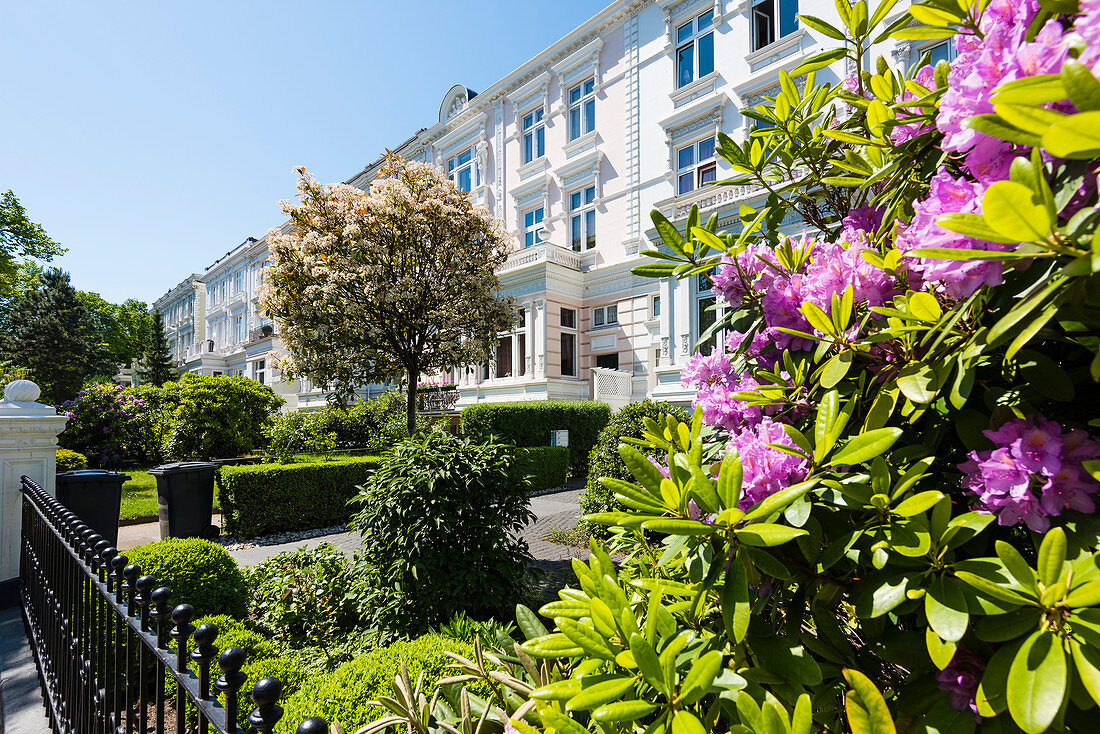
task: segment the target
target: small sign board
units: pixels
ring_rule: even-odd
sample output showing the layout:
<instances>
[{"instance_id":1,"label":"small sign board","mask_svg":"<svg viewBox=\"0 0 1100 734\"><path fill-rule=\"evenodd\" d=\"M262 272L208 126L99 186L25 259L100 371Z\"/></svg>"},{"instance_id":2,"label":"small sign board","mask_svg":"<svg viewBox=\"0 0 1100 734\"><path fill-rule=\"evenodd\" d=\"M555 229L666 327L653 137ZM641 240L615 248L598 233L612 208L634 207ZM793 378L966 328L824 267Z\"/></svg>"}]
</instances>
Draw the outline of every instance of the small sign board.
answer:
<instances>
[{"instance_id":1,"label":"small sign board","mask_svg":"<svg viewBox=\"0 0 1100 734\"><path fill-rule=\"evenodd\" d=\"M550 444L552 446L556 446L569 447L569 431L564 429L560 430L555 430L551 431Z\"/></svg>"}]
</instances>

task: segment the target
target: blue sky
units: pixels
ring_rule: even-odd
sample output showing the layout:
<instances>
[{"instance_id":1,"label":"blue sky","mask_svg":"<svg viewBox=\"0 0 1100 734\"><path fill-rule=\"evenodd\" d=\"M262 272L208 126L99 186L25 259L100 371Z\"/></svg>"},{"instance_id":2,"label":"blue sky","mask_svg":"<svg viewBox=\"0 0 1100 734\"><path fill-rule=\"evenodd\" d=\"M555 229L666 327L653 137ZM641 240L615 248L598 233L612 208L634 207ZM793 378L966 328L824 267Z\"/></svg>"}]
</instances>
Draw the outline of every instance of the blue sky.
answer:
<instances>
[{"instance_id":1,"label":"blue sky","mask_svg":"<svg viewBox=\"0 0 1100 734\"><path fill-rule=\"evenodd\" d=\"M151 302L191 272L199 272L248 236L258 236L284 220L275 203L294 194L294 167L304 165L323 181L346 180L378 155L436 119L443 95L456 82L481 91L603 8L611 0L495 0L315 2L62 3L36 0L0 3L0 68L6 69L0 127L0 191L12 188L35 221L70 251L54 263L71 272L74 284L116 302L132 297Z\"/></svg>"}]
</instances>

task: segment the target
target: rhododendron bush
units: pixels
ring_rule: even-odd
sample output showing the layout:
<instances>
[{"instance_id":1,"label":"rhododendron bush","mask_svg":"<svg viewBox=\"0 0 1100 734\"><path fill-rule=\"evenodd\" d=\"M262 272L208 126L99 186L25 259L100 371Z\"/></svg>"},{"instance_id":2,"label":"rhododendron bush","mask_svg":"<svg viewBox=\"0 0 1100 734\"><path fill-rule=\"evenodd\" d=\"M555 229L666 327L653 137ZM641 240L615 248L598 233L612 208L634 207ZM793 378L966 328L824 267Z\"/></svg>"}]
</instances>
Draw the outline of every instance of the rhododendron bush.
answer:
<instances>
[{"instance_id":1,"label":"rhododendron bush","mask_svg":"<svg viewBox=\"0 0 1100 734\"><path fill-rule=\"evenodd\" d=\"M767 201L740 211L740 226L724 233L692 211L684 229L653 213L662 245L636 273L655 277L710 278L718 300L715 324L698 342L713 345L685 363L681 379L696 391L694 421L647 422L646 454L627 441L619 450L635 481L602 480L628 510L588 516L615 529L622 565L594 545L589 563L573 562L578 582L541 610L554 629L535 633L516 652L528 675L512 670L505 686L531 700L523 705L505 697L486 716L519 731L680 733L715 732L1092 732L1100 712L1100 525L1095 511L1100 473L1100 245L1097 180L1100 138L1100 2L931 0L894 15L891 0L875 7L838 0L839 25L800 15L803 24L839 42L780 78L780 93L744 115L761 122L742 143L720 135L719 153L737 173L717 185L759 186ZM901 70L880 59L867 69L868 50L889 39L952 38L959 55L952 62ZM855 71L838 86L818 84L814 72L844 59Z\"/></svg>"}]
</instances>

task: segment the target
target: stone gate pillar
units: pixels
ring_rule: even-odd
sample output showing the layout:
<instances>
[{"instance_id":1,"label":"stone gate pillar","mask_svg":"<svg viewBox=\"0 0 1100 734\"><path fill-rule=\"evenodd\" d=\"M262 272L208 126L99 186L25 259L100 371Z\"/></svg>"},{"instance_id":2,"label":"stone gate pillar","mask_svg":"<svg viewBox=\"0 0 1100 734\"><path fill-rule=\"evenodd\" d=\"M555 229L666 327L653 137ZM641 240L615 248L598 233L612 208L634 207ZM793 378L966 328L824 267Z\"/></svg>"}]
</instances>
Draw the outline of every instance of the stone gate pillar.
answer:
<instances>
[{"instance_id":1,"label":"stone gate pillar","mask_svg":"<svg viewBox=\"0 0 1100 734\"><path fill-rule=\"evenodd\" d=\"M53 407L37 403L42 390L34 383L27 380L16 380L4 387L4 397L0 402L0 608L15 590L19 570L21 515L20 477L26 475L39 483L48 494L55 495L57 437L65 427L67 417L58 415Z\"/></svg>"}]
</instances>

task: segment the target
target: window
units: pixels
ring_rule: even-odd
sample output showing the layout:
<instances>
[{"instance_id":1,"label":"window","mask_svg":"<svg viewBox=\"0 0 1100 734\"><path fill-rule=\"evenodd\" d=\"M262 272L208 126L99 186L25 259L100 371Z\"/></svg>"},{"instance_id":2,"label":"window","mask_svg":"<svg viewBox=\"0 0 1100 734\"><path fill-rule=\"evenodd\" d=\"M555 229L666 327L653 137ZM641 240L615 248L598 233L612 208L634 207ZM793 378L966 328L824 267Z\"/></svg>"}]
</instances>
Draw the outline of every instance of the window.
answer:
<instances>
[{"instance_id":1,"label":"window","mask_svg":"<svg viewBox=\"0 0 1100 734\"><path fill-rule=\"evenodd\" d=\"M522 137L523 153L522 158L524 165L534 160L543 156L545 152L545 134L543 121L544 109L540 107L525 115L522 119Z\"/></svg>"},{"instance_id":2,"label":"window","mask_svg":"<svg viewBox=\"0 0 1100 734\"><path fill-rule=\"evenodd\" d=\"M697 276L697 310L696 317L698 329L696 338L701 338L715 323L717 319L716 299L712 291L712 283L711 276L716 271L702 273ZM719 334L714 333L706 341L699 345L698 351L704 355L709 356L718 343Z\"/></svg>"},{"instance_id":3,"label":"window","mask_svg":"<svg viewBox=\"0 0 1100 734\"><path fill-rule=\"evenodd\" d=\"M526 339L525 320L526 312L524 308L517 309L516 321L518 325L516 331L505 334L498 334L498 342L496 352L496 364L495 377L500 378L526 375ZM517 361L513 361L513 357L518 357Z\"/></svg>"},{"instance_id":4,"label":"window","mask_svg":"<svg viewBox=\"0 0 1100 734\"><path fill-rule=\"evenodd\" d=\"M266 384L266 360L258 360L253 363L253 379L261 384Z\"/></svg>"},{"instance_id":5,"label":"window","mask_svg":"<svg viewBox=\"0 0 1100 734\"><path fill-rule=\"evenodd\" d=\"M593 328L605 326L614 325L618 323L617 316L617 303L603 307L593 308L592 319L593 317Z\"/></svg>"},{"instance_id":6,"label":"window","mask_svg":"<svg viewBox=\"0 0 1100 734\"><path fill-rule=\"evenodd\" d=\"M480 186L480 174L473 162L473 148L468 148L447 160L446 168L448 176L459 190L470 193L475 186Z\"/></svg>"},{"instance_id":7,"label":"window","mask_svg":"<svg viewBox=\"0 0 1100 734\"><path fill-rule=\"evenodd\" d=\"M797 27L796 16L798 12L798 5L797 0L752 0L751 25L751 47L753 51L761 49L779 39L795 31Z\"/></svg>"},{"instance_id":8,"label":"window","mask_svg":"<svg viewBox=\"0 0 1100 734\"><path fill-rule=\"evenodd\" d=\"M233 294L240 294L244 289L244 274L243 270L237 270L233 276Z\"/></svg>"},{"instance_id":9,"label":"window","mask_svg":"<svg viewBox=\"0 0 1100 734\"><path fill-rule=\"evenodd\" d=\"M575 140L583 135L593 131L595 123L595 105L594 78L585 81L569 89L568 96L568 113L569 141Z\"/></svg>"},{"instance_id":10,"label":"window","mask_svg":"<svg viewBox=\"0 0 1100 734\"><path fill-rule=\"evenodd\" d=\"M543 231L544 211L543 206L529 211L524 214L524 247L531 247L538 243L542 242Z\"/></svg>"},{"instance_id":11,"label":"window","mask_svg":"<svg viewBox=\"0 0 1100 734\"><path fill-rule=\"evenodd\" d=\"M677 28L676 34L677 48L676 52L677 88L683 87L699 78L706 76L714 71L714 53L713 8Z\"/></svg>"},{"instance_id":12,"label":"window","mask_svg":"<svg viewBox=\"0 0 1100 734\"><path fill-rule=\"evenodd\" d=\"M495 375L497 378L512 377L512 349L513 339L512 335L498 337L498 344L496 352L496 371Z\"/></svg>"},{"instance_id":13,"label":"window","mask_svg":"<svg viewBox=\"0 0 1100 734\"><path fill-rule=\"evenodd\" d=\"M594 248L596 243L595 234L595 185L571 192L569 199L570 207L570 235L572 250L576 252Z\"/></svg>"},{"instance_id":14,"label":"window","mask_svg":"<svg viewBox=\"0 0 1100 734\"><path fill-rule=\"evenodd\" d=\"M677 150L677 193L682 195L703 187L707 183L713 182L716 178L715 141L714 137L710 137Z\"/></svg>"},{"instance_id":15,"label":"window","mask_svg":"<svg viewBox=\"0 0 1100 734\"><path fill-rule=\"evenodd\" d=\"M661 313L661 299L659 295L652 297L651 306L651 318L655 319L659 317Z\"/></svg>"},{"instance_id":16,"label":"window","mask_svg":"<svg viewBox=\"0 0 1100 734\"><path fill-rule=\"evenodd\" d=\"M244 340L244 323L243 316L236 316L234 319L234 327L235 343L242 343Z\"/></svg>"},{"instance_id":17,"label":"window","mask_svg":"<svg viewBox=\"0 0 1100 734\"><path fill-rule=\"evenodd\" d=\"M619 366L619 354L617 353L596 355L595 360L595 366L599 368L618 370Z\"/></svg>"},{"instance_id":18,"label":"window","mask_svg":"<svg viewBox=\"0 0 1100 734\"><path fill-rule=\"evenodd\" d=\"M941 61L951 62L956 58L957 52L952 41L943 41L933 45L920 48L915 50L912 55L913 64L916 65L925 54L929 54L929 58L928 62L933 68Z\"/></svg>"},{"instance_id":19,"label":"window","mask_svg":"<svg viewBox=\"0 0 1100 734\"><path fill-rule=\"evenodd\" d=\"M563 329L561 336L561 376L577 377L577 355L576 350L577 336L575 332L564 331L567 329L576 329L576 313L575 309L562 308L560 312L561 325Z\"/></svg>"}]
</instances>

